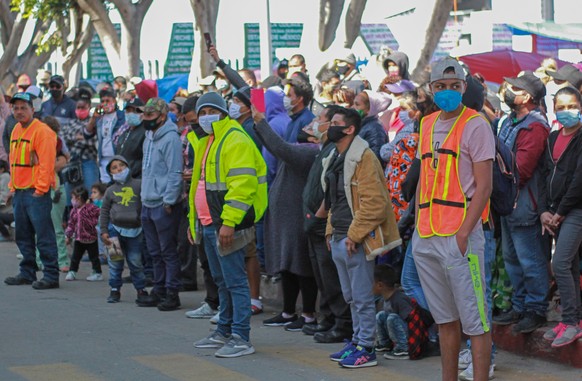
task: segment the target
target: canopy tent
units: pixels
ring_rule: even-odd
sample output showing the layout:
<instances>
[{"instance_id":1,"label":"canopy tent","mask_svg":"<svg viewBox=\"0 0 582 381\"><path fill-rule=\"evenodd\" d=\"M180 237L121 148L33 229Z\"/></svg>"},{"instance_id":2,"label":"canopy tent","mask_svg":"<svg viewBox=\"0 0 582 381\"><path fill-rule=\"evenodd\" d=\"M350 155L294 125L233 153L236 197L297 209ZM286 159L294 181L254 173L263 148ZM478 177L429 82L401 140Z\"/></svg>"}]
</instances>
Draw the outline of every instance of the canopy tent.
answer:
<instances>
[{"instance_id":1,"label":"canopy tent","mask_svg":"<svg viewBox=\"0 0 582 381\"><path fill-rule=\"evenodd\" d=\"M514 34L522 35L527 34L531 34L545 37L558 40L582 43L582 24L578 23L574 24L557 24L552 22L534 23L525 22L521 23L513 23L506 25L513 29Z\"/></svg>"},{"instance_id":2,"label":"canopy tent","mask_svg":"<svg viewBox=\"0 0 582 381\"><path fill-rule=\"evenodd\" d=\"M492 51L491 52L462 56L458 59L468 66L472 74L481 73L487 82L502 83L505 77L516 77L521 71L528 70L535 71L540 65L543 60L549 57L542 55L533 53L521 52L510 50ZM557 60L559 68L567 62Z\"/></svg>"}]
</instances>

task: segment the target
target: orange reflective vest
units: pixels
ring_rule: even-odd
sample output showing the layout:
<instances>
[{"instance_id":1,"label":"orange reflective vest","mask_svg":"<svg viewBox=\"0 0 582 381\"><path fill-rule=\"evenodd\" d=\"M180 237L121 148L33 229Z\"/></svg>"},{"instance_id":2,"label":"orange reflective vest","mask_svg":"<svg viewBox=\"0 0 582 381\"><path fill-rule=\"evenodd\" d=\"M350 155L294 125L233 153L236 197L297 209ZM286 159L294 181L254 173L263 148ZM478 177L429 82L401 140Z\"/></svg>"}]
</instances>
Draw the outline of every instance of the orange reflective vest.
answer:
<instances>
[{"instance_id":1,"label":"orange reflective vest","mask_svg":"<svg viewBox=\"0 0 582 381\"><path fill-rule=\"evenodd\" d=\"M56 155L56 134L45 124L35 118L28 127L24 128L18 123L11 134L10 149L11 180L9 185L12 190L35 188L39 193L47 193L55 182L55 175L54 170Z\"/></svg>"},{"instance_id":2,"label":"orange reflective vest","mask_svg":"<svg viewBox=\"0 0 582 381\"><path fill-rule=\"evenodd\" d=\"M421 121L420 134L421 173L419 182L420 190L417 225L418 233L421 238L427 238L435 235L440 236L452 236L458 231L465 219L466 215L468 198L463 191L459 175L459 162L461 147L461 138L466 125L469 120L481 116L475 111L464 106L462 111L456 120L441 146L436 150L438 157L435 168L435 155L433 143L433 135L434 127L440 115L440 111L427 116ZM487 222L489 211L488 204L482 214L482 220Z\"/></svg>"}]
</instances>

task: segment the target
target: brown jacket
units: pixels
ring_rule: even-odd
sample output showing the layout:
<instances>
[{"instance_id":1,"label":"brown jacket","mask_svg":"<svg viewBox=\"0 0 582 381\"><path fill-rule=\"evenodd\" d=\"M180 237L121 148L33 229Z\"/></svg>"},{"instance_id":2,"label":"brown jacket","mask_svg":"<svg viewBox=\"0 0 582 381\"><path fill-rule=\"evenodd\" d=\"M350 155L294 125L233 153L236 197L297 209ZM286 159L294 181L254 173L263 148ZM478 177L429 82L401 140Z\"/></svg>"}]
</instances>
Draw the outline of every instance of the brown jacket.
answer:
<instances>
[{"instance_id":1,"label":"brown jacket","mask_svg":"<svg viewBox=\"0 0 582 381\"><path fill-rule=\"evenodd\" d=\"M386 186L383 171L379 162L375 155L368 147L368 143L357 135L346 154L344 166L344 179L346 196L353 216L353 220L348 231L348 238L357 243L362 244L368 260L373 260L376 256L385 254L392 249L402 244L397 227L395 216ZM329 166L333 152L323 160L322 187L326 189L325 175ZM326 236L332 235L331 216L330 212L326 230Z\"/></svg>"}]
</instances>

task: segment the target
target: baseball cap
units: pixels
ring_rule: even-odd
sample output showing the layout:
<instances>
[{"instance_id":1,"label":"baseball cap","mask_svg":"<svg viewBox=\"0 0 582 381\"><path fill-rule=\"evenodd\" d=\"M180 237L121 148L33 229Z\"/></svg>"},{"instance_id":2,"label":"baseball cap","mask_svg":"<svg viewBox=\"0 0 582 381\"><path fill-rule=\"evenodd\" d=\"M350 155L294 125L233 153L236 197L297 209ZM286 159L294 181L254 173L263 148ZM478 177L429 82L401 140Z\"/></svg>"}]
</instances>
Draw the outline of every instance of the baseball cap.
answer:
<instances>
[{"instance_id":1,"label":"baseball cap","mask_svg":"<svg viewBox=\"0 0 582 381\"><path fill-rule=\"evenodd\" d=\"M145 113L149 113L158 112L163 114L167 114L169 112L169 108L166 102L162 98L156 97L154 98L150 98L143 108L143 112Z\"/></svg>"},{"instance_id":2,"label":"baseball cap","mask_svg":"<svg viewBox=\"0 0 582 381\"><path fill-rule=\"evenodd\" d=\"M34 109L39 110L41 110L40 109L42 105L42 101L43 93L41 89L34 85L30 85L25 92L26 93L30 94L32 97L33 105Z\"/></svg>"},{"instance_id":3,"label":"baseball cap","mask_svg":"<svg viewBox=\"0 0 582 381\"><path fill-rule=\"evenodd\" d=\"M574 66L569 64L563 66L557 71L545 71L556 80L562 81L566 81L578 89L582 83L582 72Z\"/></svg>"},{"instance_id":4,"label":"baseball cap","mask_svg":"<svg viewBox=\"0 0 582 381\"><path fill-rule=\"evenodd\" d=\"M546 94L546 89L543 83L540 79L536 77L532 71L525 71L523 75L513 78L504 77L505 81L514 87L525 90L536 102L542 99Z\"/></svg>"},{"instance_id":5,"label":"baseball cap","mask_svg":"<svg viewBox=\"0 0 582 381\"><path fill-rule=\"evenodd\" d=\"M33 107L33 96L29 93L22 92L14 94L10 101L10 104L14 104L17 100L23 101L27 103L31 106Z\"/></svg>"},{"instance_id":6,"label":"baseball cap","mask_svg":"<svg viewBox=\"0 0 582 381\"><path fill-rule=\"evenodd\" d=\"M396 83L392 84L388 84L384 87L389 91L394 94L400 94L406 92L412 91L416 90L414 85L411 81L407 80L401 80Z\"/></svg>"},{"instance_id":7,"label":"baseball cap","mask_svg":"<svg viewBox=\"0 0 582 381\"><path fill-rule=\"evenodd\" d=\"M64 85L65 81L63 77L59 75L54 75L50 78L49 82L49 86L52 83L56 83L63 87L64 87Z\"/></svg>"},{"instance_id":8,"label":"baseball cap","mask_svg":"<svg viewBox=\"0 0 582 381\"><path fill-rule=\"evenodd\" d=\"M451 57L447 57L433 63L431 67L430 81L431 83L439 80L446 79L457 79L465 81L465 73L462 67L458 61ZM455 72L451 73L444 73L451 68Z\"/></svg>"},{"instance_id":9,"label":"baseball cap","mask_svg":"<svg viewBox=\"0 0 582 381\"><path fill-rule=\"evenodd\" d=\"M139 111L139 112L143 112L143 109L145 105L143 101L139 98L137 97L132 99L131 99L125 103L125 105L124 109L127 109L128 107L132 107Z\"/></svg>"}]
</instances>

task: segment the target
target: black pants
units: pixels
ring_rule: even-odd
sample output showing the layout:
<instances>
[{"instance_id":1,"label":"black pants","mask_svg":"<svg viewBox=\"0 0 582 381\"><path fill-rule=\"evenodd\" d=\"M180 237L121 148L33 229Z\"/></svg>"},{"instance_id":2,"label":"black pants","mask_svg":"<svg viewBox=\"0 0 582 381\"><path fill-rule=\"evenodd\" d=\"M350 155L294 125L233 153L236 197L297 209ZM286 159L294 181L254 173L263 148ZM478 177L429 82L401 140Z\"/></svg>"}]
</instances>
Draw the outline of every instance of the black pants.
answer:
<instances>
[{"instance_id":1,"label":"black pants","mask_svg":"<svg viewBox=\"0 0 582 381\"><path fill-rule=\"evenodd\" d=\"M98 244L97 240L91 243L83 243L76 240L74 243L73 251L71 259L70 271L78 272L79 266L80 261L86 250L90 260L92 264L92 268L94 272L98 273L102 273L101 266L99 258L99 253Z\"/></svg>"},{"instance_id":2,"label":"black pants","mask_svg":"<svg viewBox=\"0 0 582 381\"><path fill-rule=\"evenodd\" d=\"M204 300L213 310L217 310L219 305L219 301L218 288L213 279L210 270L208 261L207 256L205 252L203 242L201 242L200 245L197 245L198 257L200 261L200 265L203 271L204 282L206 291L206 296Z\"/></svg>"},{"instance_id":3,"label":"black pants","mask_svg":"<svg viewBox=\"0 0 582 381\"><path fill-rule=\"evenodd\" d=\"M189 222L187 204L188 200L184 200L183 211L180 223L178 237L178 244L177 248L180 265L180 273L179 275L184 291L193 291L197 290L197 255L196 246L190 244L187 233L189 226Z\"/></svg>"},{"instance_id":4,"label":"black pants","mask_svg":"<svg viewBox=\"0 0 582 381\"><path fill-rule=\"evenodd\" d=\"M14 214L12 213L0 213L0 234L6 238L10 237L9 228L10 224L14 221Z\"/></svg>"},{"instance_id":5,"label":"black pants","mask_svg":"<svg viewBox=\"0 0 582 381\"><path fill-rule=\"evenodd\" d=\"M314 234L308 234L308 242L309 256L311 261L316 282L320 292L320 312L324 319L341 329L352 329L351 311L343 296L336 266L328 249L326 244L325 237Z\"/></svg>"},{"instance_id":6,"label":"black pants","mask_svg":"<svg viewBox=\"0 0 582 381\"><path fill-rule=\"evenodd\" d=\"M314 277L305 277L297 275L287 271L283 271L281 274L283 294L283 312L290 314L294 314L296 310L296 306L297 298L300 291L302 296L303 306L302 311L305 313L315 313L316 309L317 290L318 292L317 284Z\"/></svg>"}]
</instances>

